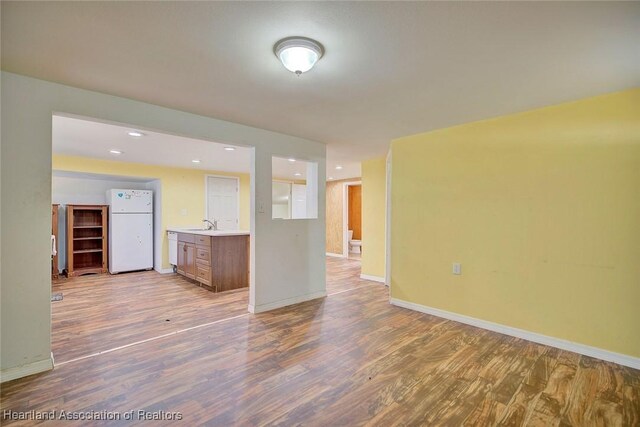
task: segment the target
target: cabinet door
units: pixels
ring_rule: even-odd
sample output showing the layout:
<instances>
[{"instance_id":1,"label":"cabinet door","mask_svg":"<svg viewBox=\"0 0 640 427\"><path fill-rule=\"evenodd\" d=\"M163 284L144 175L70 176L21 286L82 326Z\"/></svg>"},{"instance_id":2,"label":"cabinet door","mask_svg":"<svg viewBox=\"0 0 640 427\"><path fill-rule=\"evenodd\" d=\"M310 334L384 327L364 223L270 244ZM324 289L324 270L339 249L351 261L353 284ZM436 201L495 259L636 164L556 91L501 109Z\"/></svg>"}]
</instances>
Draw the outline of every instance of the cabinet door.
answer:
<instances>
[{"instance_id":1,"label":"cabinet door","mask_svg":"<svg viewBox=\"0 0 640 427\"><path fill-rule=\"evenodd\" d=\"M186 275L185 267L186 263L186 244L183 242L178 242L177 265L177 273L182 275Z\"/></svg>"},{"instance_id":2,"label":"cabinet door","mask_svg":"<svg viewBox=\"0 0 640 427\"><path fill-rule=\"evenodd\" d=\"M196 268L195 259L196 261L195 252L195 245L191 244L185 244L185 251L184 251L186 259L185 262L185 275L191 279L195 279L196 275Z\"/></svg>"}]
</instances>

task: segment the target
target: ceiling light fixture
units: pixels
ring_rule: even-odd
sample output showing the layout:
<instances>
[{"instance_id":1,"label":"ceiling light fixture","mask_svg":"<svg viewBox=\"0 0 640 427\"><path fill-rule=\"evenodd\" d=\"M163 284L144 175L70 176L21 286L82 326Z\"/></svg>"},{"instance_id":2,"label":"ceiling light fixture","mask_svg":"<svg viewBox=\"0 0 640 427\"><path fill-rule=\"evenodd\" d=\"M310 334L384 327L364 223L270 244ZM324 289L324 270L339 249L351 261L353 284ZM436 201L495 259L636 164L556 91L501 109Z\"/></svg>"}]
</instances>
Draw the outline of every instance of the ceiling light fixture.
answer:
<instances>
[{"instance_id":1,"label":"ceiling light fixture","mask_svg":"<svg viewBox=\"0 0 640 427\"><path fill-rule=\"evenodd\" d=\"M224 150L229 151L235 151L235 148L233 147L225 147Z\"/></svg>"},{"instance_id":2,"label":"ceiling light fixture","mask_svg":"<svg viewBox=\"0 0 640 427\"><path fill-rule=\"evenodd\" d=\"M109 151L110 153L114 155L118 155L122 154L122 151L113 149Z\"/></svg>"},{"instance_id":3,"label":"ceiling light fixture","mask_svg":"<svg viewBox=\"0 0 640 427\"><path fill-rule=\"evenodd\" d=\"M339 165L334 169L338 170L342 170L343 168L344 167Z\"/></svg>"},{"instance_id":4,"label":"ceiling light fixture","mask_svg":"<svg viewBox=\"0 0 640 427\"><path fill-rule=\"evenodd\" d=\"M333 177L329 177L328 180L333 180L334 178Z\"/></svg>"},{"instance_id":5,"label":"ceiling light fixture","mask_svg":"<svg viewBox=\"0 0 640 427\"><path fill-rule=\"evenodd\" d=\"M299 76L303 73L309 71L324 54L324 48L319 42L305 37L290 37L279 40L274 46L274 52L286 69L294 73Z\"/></svg>"},{"instance_id":6,"label":"ceiling light fixture","mask_svg":"<svg viewBox=\"0 0 640 427\"><path fill-rule=\"evenodd\" d=\"M289 158L287 159L288 161L294 163L292 162L296 162L296 159L294 158Z\"/></svg>"},{"instance_id":7,"label":"ceiling light fixture","mask_svg":"<svg viewBox=\"0 0 640 427\"><path fill-rule=\"evenodd\" d=\"M141 137L145 135L141 132L137 131L129 131L128 134L129 136L134 137Z\"/></svg>"},{"instance_id":8,"label":"ceiling light fixture","mask_svg":"<svg viewBox=\"0 0 640 427\"><path fill-rule=\"evenodd\" d=\"M298 176L298 177L303 175L300 173L295 173L294 176Z\"/></svg>"},{"instance_id":9,"label":"ceiling light fixture","mask_svg":"<svg viewBox=\"0 0 640 427\"><path fill-rule=\"evenodd\" d=\"M192 163L197 163L195 164L202 162L198 159L194 159L193 158Z\"/></svg>"}]
</instances>

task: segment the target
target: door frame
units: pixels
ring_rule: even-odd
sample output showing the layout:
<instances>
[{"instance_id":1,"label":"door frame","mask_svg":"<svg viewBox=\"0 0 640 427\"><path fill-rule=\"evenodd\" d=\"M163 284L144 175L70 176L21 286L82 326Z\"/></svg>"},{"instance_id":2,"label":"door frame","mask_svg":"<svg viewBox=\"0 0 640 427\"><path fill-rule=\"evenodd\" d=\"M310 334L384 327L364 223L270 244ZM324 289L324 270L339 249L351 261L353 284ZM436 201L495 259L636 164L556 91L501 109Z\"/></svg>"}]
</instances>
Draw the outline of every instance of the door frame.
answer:
<instances>
[{"instance_id":1,"label":"door frame","mask_svg":"<svg viewBox=\"0 0 640 427\"><path fill-rule=\"evenodd\" d=\"M391 227L392 223L391 219L392 211L392 151L390 147L385 160L386 168L386 182L385 203L386 215L385 252L385 284L391 291ZM389 296L391 299L391 292L389 292Z\"/></svg>"},{"instance_id":2,"label":"door frame","mask_svg":"<svg viewBox=\"0 0 640 427\"><path fill-rule=\"evenodd\" d=\"M208 213L208 177L216 178L231 179L236 181L237 205L236 214L237 226L236 230L241 230L239 221L240 219L240 194L239 190L240 186L240 178L237 176L230 176L211 174L205 174L204 179L205 183L204 196L204 218L207 219L209 218Z\"/></svg>"},{"instance_id":3,"label":"door frame","mask_svg":"<svg viewBox=\"0 0 640 427\"><path fill-rule=\"evenodd\" d=\"M342 223L343 241L342 256L347 259L349 255L348 246L348 217L349 213L348 202L348 187L353 186L362 185L362 181L361 180L357 181L352 181L343 183L343 208Z\"/></svg>"}]
</instances>

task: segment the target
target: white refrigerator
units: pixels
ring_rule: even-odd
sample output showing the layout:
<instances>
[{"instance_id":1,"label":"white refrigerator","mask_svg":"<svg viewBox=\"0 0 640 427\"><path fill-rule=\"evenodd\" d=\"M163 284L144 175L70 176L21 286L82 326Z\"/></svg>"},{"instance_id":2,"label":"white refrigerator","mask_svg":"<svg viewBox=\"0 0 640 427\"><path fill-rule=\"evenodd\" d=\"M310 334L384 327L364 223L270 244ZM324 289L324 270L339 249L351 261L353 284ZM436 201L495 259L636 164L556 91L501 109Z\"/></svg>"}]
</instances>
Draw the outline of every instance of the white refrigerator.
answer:
<instances>
[{"instance_id":1,"label":"white refrigerator","mask_svg":"<svg viewBox=\"0 0 640 427\"><path fill-rule=\"evenodd\" d=\"M153 192L146 190L111 189L107 191L107 203L109 207L109 222L108 227L109 241L109 272L113 274L130 271L152 269L153 265Z\"/></svg>"}]
</instances>

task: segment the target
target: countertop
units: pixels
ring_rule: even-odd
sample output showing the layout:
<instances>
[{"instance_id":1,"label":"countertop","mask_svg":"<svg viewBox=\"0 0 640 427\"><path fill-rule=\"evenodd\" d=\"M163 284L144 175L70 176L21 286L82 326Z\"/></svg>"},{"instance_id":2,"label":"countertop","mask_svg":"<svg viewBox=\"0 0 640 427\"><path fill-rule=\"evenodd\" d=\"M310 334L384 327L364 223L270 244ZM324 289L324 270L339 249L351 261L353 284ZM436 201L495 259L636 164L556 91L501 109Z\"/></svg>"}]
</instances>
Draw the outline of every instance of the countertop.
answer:
<instances>
[{"instance_id":1,"label":"countertop","mask_svg":"<svg viewBox=\"0 0 640 427\"><path fill-rule=\"evenodd\" d=\"M167 231L183 233L187 234L191 234L211 236L233 236L250 235L250 231L238 230L217 230L219 231L211 230L198 229L195 227L168 227Z\"/></svg>"}]
</instances>

